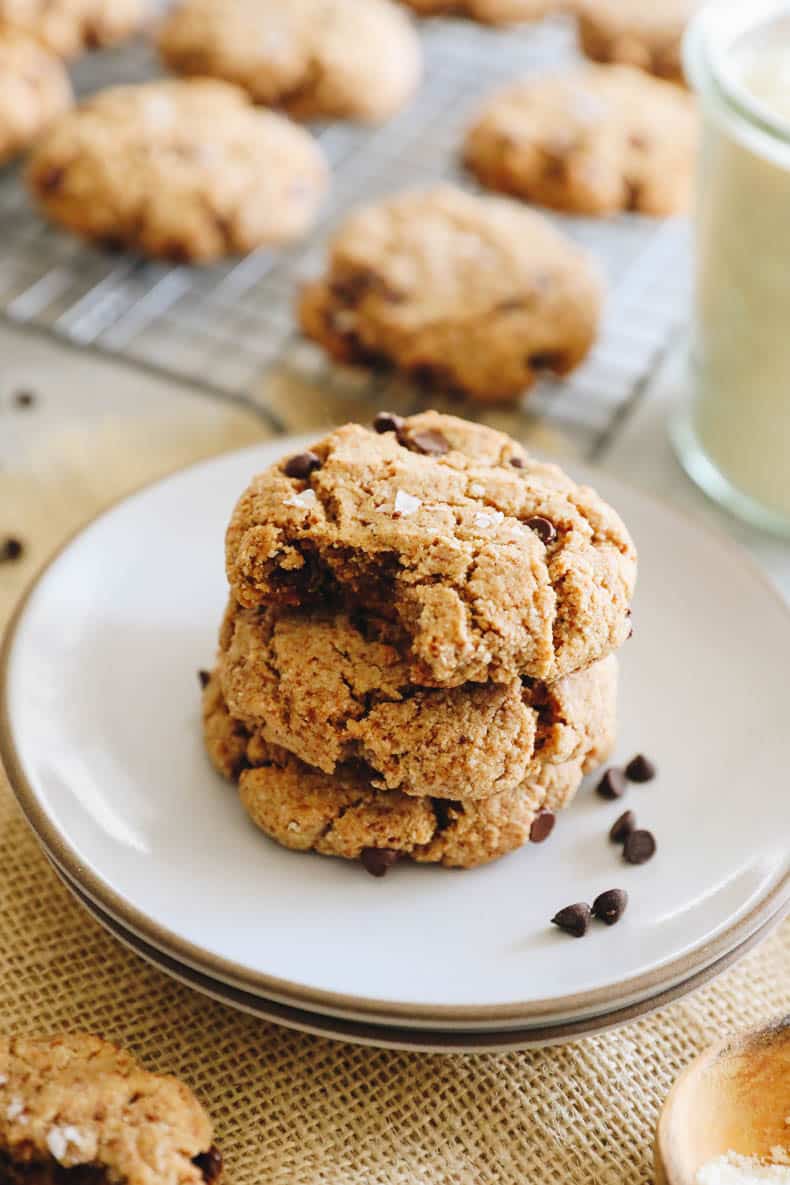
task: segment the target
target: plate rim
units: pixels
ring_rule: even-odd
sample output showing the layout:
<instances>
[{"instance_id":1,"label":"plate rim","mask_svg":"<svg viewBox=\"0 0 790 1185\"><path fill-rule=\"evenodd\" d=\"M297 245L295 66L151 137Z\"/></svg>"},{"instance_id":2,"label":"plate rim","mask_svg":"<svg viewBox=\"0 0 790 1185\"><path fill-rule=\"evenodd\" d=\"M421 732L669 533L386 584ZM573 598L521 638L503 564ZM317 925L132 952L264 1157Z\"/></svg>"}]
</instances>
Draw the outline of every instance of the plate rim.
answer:
<instances>
[{"instance_id":1,"label":"plate rim","mask_svg":"<svg viewBox=\"0 0 790 1185\"><path fill-rule=\"evenodd\" d=\"M729 970L779 928L783 920L782 911L778 911L739 945L709 966L699 970L689 977L639 1002L589 1017L515 1029L489 1030L446 1030L416 1029L315 1013L250 993L181 963L171 955L147 943L108 915L59 869L52 857L44 853L54 872L76 901L111 937L161 973L173 978L193 992L258 1019L326 1039L372 1047L448 1055L508 1052L571 1043L618 1028L648 1016L698 990Z\"/></svg>"},{"instance_id":2,"label":"plate rim","mask_svg":"<svg viewBox=\"0 0 790 1185\"><path fill-rule=\"evenodd\" d=\"M187 964L207 965L222 982L290 1000L341 1019L351 1013L386 1021L395 1019L489 1024L504 1020L516 1023L601 1008L619 998L644 998L667 979L677 981L715 963L719 958L737 948L771 918L790 908L790 866L775 884L739 918L700 945L650 970L610 986L564 996L528 1002L486 1005L431 1005L371 998L315 988L256 971L215 954L178 935L129 903L97 874L85 867L76 851L49 819L24 771L13 737L10 719L9 665L30 600L48 573L72 545L90 529L138 497L183 478L193 471L257 453L272 453L272 459L315 438L316 433L280 436L197 460L141 485L118 497L72 531L38 569L15 606L0 642L0 761L18 805L41 847L56 854L57 861L90 897L155 947L164 947ZM675 507L596 467L570 463L569 470L593 482L596 476L627 491L628 495L677 520L684 529L702 533L739 565L762 587L790 622L790 606L748 552L720 530L686 516Z\"/></svg>"}]
</instances>

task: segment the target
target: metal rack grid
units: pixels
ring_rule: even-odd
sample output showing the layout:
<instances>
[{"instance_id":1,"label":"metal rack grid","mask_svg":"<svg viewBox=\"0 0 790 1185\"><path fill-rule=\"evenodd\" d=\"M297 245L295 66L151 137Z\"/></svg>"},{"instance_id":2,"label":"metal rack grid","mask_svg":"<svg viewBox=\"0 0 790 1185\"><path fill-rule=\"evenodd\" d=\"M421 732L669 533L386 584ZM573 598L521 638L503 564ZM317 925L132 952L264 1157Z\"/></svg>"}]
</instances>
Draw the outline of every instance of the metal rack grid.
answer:
<instances>
[{"instance_id":1,"label":"metal rack grid","mask_svg":"<svg viewBox=\"0 0 790 1185\"><path fill-rule=\"evenodd\" d=\"M339 123L315 128L333 168L333 190L316 230L296 247L278 252L263 251L223 266L201 269L110 255L47 226L30 208L16 169L0 171L0 316L193 384L210 392L247 400L278 429L294 426L266 381L275 373L306 381L342 406L344 400L389 402L400 408L420 402L418 393L396 378L364 375L330 364L316 348L300 339L292 315L293 292L301 279L320 271L327 235L352 206L407 186L444 178L458 178L457 149L464 126L482 96L511 78L555 67L575 57L572 29L561 19L514 31L495 31L460 22L436 21L422 25L427 77L413 105L380 128L368 129ZM596 254L608 276L610 292L601 338L587 362L566 380L543 380L517 413L541 419L576 437L581 450L591 455L616 427L625 409L637 398L686 308L688 283L688 226L683 220L658 221L627 215L611 220L555 218L576 239ZM136 44L83 59L74 79L81 94L115 82L142 80L159 72L148 47Z\"/></svg>"}]
</instances>

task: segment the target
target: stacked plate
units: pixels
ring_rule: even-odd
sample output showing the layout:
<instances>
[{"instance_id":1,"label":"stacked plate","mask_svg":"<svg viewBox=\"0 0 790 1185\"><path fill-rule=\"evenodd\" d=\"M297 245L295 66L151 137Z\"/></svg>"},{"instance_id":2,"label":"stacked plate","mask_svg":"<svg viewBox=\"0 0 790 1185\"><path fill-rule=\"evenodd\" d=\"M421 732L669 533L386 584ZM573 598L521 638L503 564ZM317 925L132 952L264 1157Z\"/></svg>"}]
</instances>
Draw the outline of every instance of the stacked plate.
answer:
<instances>
[{"instance_id":1,"label":"stacked plate","mask_svg":"<svg viewBox=\"0 0 790 1185\"><path fill-rule=\"evenodd\" d=\"M790 899L790 805L785 776L790 760L786 684L790 660L790 619L786 607L740 553L643 497L598 474L591 480L626 519L641 551L635 637L623 651L619 759L643 750L658 763L659 777L618 803L604 802L588 787L560 820L551 841L472 872L401 864L385 880L373 880L357 865L281 850L252 828L230 787L214 774L203 754L196 670L211 665L225 595L221 542L231 508L253 472L305 445L291 438L194 466L129 498L84 529L49 565L16 615L4 645L0 751L14 790L46 853L79 901L123 942L168 973L209 995L267 1019L347 1040L430 1050L501 1049L571 1039L639 1016L706 981L743 954L783 916ZM594 926L577 941L548 924L557 909L614 887L627 889L630 906L617 927ZM658 837L658 855L646 866L628 866L606 833L626 805Z\"/></svg>"}]
</instances>

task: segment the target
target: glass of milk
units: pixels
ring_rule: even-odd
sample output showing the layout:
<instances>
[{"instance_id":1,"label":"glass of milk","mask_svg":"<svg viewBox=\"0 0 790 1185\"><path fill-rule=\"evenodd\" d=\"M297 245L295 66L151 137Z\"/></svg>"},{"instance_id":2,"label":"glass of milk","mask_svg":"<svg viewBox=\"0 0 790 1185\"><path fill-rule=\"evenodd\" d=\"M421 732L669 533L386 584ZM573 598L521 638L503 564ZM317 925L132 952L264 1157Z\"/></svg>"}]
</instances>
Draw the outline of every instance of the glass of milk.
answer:
<instances>
[{"instance_id":1,"label":"glass of milk","mask_svg":"<svg viewBox=\"0 0 790 1185\"><path fill-rule=\"evenodd\" d=\"M704 125L697 194L695 307L691 356L692 399L672 426L675 442L686 471L706 492L737 515L761 527L790 536L790 0L715 0L700 11L686 33L686 72L699 97Z\"/></svg>"}]
</instances>

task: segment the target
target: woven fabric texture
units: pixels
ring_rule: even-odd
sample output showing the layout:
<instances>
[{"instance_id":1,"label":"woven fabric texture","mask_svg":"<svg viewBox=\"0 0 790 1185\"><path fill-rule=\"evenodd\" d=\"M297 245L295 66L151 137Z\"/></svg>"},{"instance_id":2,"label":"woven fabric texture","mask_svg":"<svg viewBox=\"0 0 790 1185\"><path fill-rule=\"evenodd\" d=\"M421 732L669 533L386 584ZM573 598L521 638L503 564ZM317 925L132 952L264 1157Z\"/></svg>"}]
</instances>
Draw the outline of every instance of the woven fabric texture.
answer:
<instances>
[{"instance_id":1,"label":"woven fabric texture","mask_svg":"<svg viewBox=\"0 0 790 1185\"><path fill-rule=\"evenodd\" d=\"M657 1014L616 1031L564 1047L505 1055L443 1056L373 1050L312 1037L253 1019L210 1001L171 980L119 945L74 901L49 868L0 774L0 1004L5 1032L87 1029L131 1048L149 1067L181 1075L198 1093L214 1117L231 1185L637 1185L652 1180L652 1136L658 1109L674 1077L697 1051L724 1033L790 1010L790 921L716 982ZM95 451L73 466L51 467L25 490L25 507L57 503L60 509L47 539L44 514L37 519L37 550L54 548L69 528L149 474L114 463L112 450L102 450L102 478L87 489L74 471L93 472ZM0 622L11 606L0 594ZM158 454L151 462L151 473L164 467Z\"/></svg>"}]
</instances>

